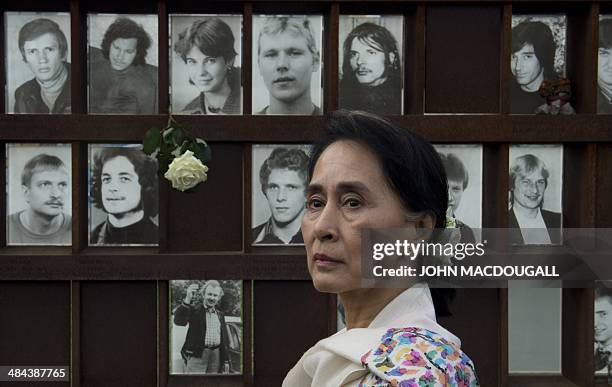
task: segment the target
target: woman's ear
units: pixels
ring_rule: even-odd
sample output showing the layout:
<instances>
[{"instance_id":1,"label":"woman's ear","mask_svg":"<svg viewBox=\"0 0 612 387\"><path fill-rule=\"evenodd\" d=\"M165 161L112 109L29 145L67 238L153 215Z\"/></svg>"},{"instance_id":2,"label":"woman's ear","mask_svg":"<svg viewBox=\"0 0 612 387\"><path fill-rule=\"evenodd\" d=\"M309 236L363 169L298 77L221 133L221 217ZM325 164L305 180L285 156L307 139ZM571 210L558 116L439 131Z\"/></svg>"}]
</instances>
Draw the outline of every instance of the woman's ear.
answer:
<instances>
[{"instance_id":1,"label":"woman's ear","mask_svg":"<svg viewBox=\"0 0 612 387\"><path fill-rule=\"evenodd\" d=\"M411 213L409 212L405 214L405 220L406 224L412 223L416 229L431 229L435 228L436 220L434 215L430 213Z\"/></svg>"},{"instance_id":2,"label":"woman's ear","mask_svg":"<svg viewBox=\"0 0 612 387\"><path fill-rule=\"evenodd\" d=\"M434 215L429 213L424 213L426 214L422 214L422 215L416 223L416 227L418 228L431 230L435 228L436 220Z\"/></svg>"}]
</instances>

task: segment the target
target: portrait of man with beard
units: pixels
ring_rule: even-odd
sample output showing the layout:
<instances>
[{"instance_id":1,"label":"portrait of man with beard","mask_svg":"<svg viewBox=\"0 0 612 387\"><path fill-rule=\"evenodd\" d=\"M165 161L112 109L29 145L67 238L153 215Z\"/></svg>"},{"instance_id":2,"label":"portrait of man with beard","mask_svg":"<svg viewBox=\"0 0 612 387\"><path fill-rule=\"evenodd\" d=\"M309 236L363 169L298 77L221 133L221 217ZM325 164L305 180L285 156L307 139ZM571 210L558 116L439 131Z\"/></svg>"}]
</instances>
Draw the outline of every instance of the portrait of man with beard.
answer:
<instances>
[{"instance_id":1,"label":"portrait of man with beard","mask_svg":"<svg viewBox=\"0 0 612 387\"><path fill-rule=\"evenodd\" d=\"M369 17L368 21L360 23L349 32L340 48L342 53L341 76L339 87L339 108L351 110L361 110L384 115L402 114L403 89L402 60L400 51L403 16L381 16L379 17ZM348 20L340 25L356 23L362 21L356 17L345 16ZM399 31L399 42L389 28Z\"/></svg>"}]
</instances>

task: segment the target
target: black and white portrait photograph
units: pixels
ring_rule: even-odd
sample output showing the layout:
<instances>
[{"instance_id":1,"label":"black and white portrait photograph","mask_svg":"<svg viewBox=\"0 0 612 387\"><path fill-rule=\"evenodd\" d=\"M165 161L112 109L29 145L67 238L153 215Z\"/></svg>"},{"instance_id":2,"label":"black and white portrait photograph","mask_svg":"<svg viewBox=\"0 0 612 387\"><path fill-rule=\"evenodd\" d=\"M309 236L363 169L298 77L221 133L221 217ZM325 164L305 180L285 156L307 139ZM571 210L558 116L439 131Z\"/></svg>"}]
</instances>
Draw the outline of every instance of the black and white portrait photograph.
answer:
<instances>
[{"instance_id":1,"label":"black and white portrait photograph","mask_svg":"<svg viewBox=\"0 0 612 387\"><path fill-rule=\"evenodd\" d=\"M157 161L143 153L140 145L104 144L89 144L89 245L94 246L113 246L158 245L158 186Z\"/></svg>"},{"instance_id":2,"label":"black and white portrait photograph","mask_svg":"<svg viewBox=\"0 0 612 387\"><path fill-rule=\"evenodd\" d=\"M404 20L402 15L341 15L339 23L339 107L344 109L367 111L382 115L403 114L403 26Z\"/></svg>"},{"instance_id":3,"label":"black and white portrait photograph","mask_svg":"<svg viewBox=\"0 0 612 387\"><path fill-rule=\"evenodd\" d=\"M544 80L553 81L560 77L565 77L566 57L566 39L567 19L565 15L512 15L512 24L511 70L513 77L511 89L511 114L533 114L546 111L547 99L540 95L539 90Z\"/></svg>"},{"instance_id":4,"label":"black and white portrait photograph","mask_svg":"<svg viewBox=\"0 0 612 387\"><path fill-rule=\"evenodd\" d=\"M144 15L88 14L88 83L89 113L98 114L118 114L151 115L158 113L158 15Z\"/></svg>"},{"instance_id":5,"label":"black and white portrait photograph","mask_svg":"<svg viewBox=\"0 0 612 387\"><path fill-rule=\"evenodd\" d=\"M600 15L599 20L599 32L598 55L598 88L597 113L602 114L612 114L612 15Z\"/></svg>"},{"instance_id":6,"label":"black and white portrait photograph","mask_svg":"<svg viewBox=\"0 0 612 387\"><path fill-rule=\"evenodd\" d=\"M482 179L483 149L481 144L454 144L442 145L434 145L440 156L446 172L448 184L448 205L447 216L454 217L461 232L461 241L465 243L481 240L479 230L482 226Z\"/></svg>"},{"instance_id":7,"label":"black and white portrait photograph","mask_svg":"<svg viewBox=\"0 0 612 387\"><path fill-rule=\"evenodd\" d=\"M598 375L605 375L612 374L612 288L604 287L599 287L595 289L594 314L594 355L595 373Z\"/></svg>"},{"instance_id":8,"label":"black and white portrait photograph","mask_svg":"<svg viewBox=\"0 0 612 387\"><path fill-rule=\"evenodd\" d=\"M512 145L509 150L509 196L508 229L520 229L520 233L512 233L511 244L533 244L544 245L561 243L562 213L562 199L563 149L562 145Z\"/></svg>"},{"instance_id":9,"label":"black and white portrait photograph","mask_svg":"<svg viewBox=\"0 0 612 387\"><path fill-rule=\"evenodd\" d=\"M6 144L7 211L6 228L7 245L71 245L72 239L72 223L71 176L72 172L71 155L71 146L62 144Z\"/></svg>"},{"instance_id":10,"label":"black and white portrait photograph","mask_svg":"<svg viewBox=\"0 0 612 387\"><path fill-rule=\"evenodd\" d=\"M336 331L340 331L346 328L346 318L344 308L342 303L341 302L340 297L337 297L337 310Z\"/></svg>"},{"instance_id":11,"label":"black and white portrait photograph","mask_svg":"<svg viewBox=\"0 0 612 387\"><path fill-rule=\"evenodd\" d=\"M254 15L253 19L252 76L252 113L260 115L321 115L323 99L322 86L322 15L289 15L285 16L271 15Z\"/></svg>"},{"instance_id":12,"label":"black and white portrait photograph","mask_svg":"<svg viewBox=\"0 0 612 387\"><path fill-rule=\"evenodd\" d=\"M170 285L170 303L171 311L169 324L170 330L170 374L242 374L243 331L242 310L242 280L171 280Z\"/></svg>"},{"instance_id":13,"label":"black and white portrait photograph","mask_svg":"<svg viewBox=\"0 0 612 387\"><path fill-rule=\"evenodd\" d=\"M252 245L273 245L304 244L301 232L301 219L305 211L305 192L307 184L309 149L309 145L252 145Z\"/></svg>"},{"instance_id":14,"label":"black and white portrait photograph","mask_svg":"<svg viewBox=\"0 0 612 387\"><path fill-rule=\"evenodd\" d=\"M170 15L171 41L170 59L171 69L171 106L174 114L208 114L237 115L242 114L242 78L241 69L242 15Z\"/></svg>"},{"instance_id":15,"label":"black and white portrait photograph","mask_svg":"<svg viewBox=\"0 0 612 387\"><path fill-rule=\"evenodd\" d=\"M6 77L5 98L6 104L5 109L6 113L27 114L67 114L71 112L70 65L70 17L69 13L43 12L5 12L5 59Z\"/></svg>"}]
</instances>

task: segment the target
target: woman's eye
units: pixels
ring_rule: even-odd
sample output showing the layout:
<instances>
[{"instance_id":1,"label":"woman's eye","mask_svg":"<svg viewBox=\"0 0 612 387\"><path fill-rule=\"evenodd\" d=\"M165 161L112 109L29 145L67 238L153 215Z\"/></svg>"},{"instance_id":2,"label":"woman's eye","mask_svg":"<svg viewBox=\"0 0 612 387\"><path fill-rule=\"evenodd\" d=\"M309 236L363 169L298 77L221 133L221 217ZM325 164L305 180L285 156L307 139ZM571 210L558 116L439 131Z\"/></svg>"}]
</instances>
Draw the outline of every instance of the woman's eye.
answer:
<instances>
[{"instance_id":1,"label":"woman's eye","mask_svg":"<svg viewBox=\"0 0 612 387\"><path fill-rule=\"evenodd\" d=\"M323 203L320 199L316 198L311 198L306 201L306 206L308 209L312 209L314 210L319 209L323 207Z\"/></svg>"},{"instance_id":2,"label":"woman's eye","mask_svg":"<svg viewBox=\"0 0 612 387\"><path fill-rule=\"evenodd\" d=\"M344 206L348 207L349 208L358 208L361 206L361 202L358 199L354 198L349 198L344 201Z\"/></svg>"}]
</instances>

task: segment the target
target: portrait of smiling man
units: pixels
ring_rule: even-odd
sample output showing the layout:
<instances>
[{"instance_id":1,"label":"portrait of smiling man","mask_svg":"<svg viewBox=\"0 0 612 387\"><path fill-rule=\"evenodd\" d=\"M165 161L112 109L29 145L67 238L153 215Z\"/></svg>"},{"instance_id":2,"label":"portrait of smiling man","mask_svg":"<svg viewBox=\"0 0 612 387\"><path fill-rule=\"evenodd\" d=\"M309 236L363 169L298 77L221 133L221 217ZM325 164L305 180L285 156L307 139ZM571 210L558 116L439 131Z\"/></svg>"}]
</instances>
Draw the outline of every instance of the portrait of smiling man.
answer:
<instances>
[{"instance_id":1,"label":"portrait of smiling man","mask_svg":"<svg viewBox=\"0 0 612 387\"><path fill-rule=\"evenodd\" d=\"M509 168L509 197L510 209L508 215L508 228L513 229L520 229L520 233L512 233L511 242L515 244L559 244L561 240L561 233L562 219L560 213L544 209L546 203L549 207L561 208L561 187L560 183L561 173L551 173L553 165L548 166L542 159L547 155L559 163L553 166L557 172L562 164L562 150L557 145L540 149L529 147L526 152L516 151L521 147L512 146L511 151L511 164ZM555 179L555 188L558 192L549 189ZM513 158L512 153L523 153Z\"/></svg>"},{"instance_id":2,"label":"portrait of smiling man","mask_svg":"<svg viewBox=\"0 0 612 387\"><path fill-rule=\"evenodd\" d=\"M305 194L307 174L308 157L304 150L299 147L276 147L262 163L258 173L260 183L256 188L260 188L266 201L253 202L253 220L256 225L252 230L253 244L302 244L303 240L300 230L301 219L305 210ZM256 219L260 213L269 211L269 218L265 222L258 224ZM258 158L256 152L261 149L254 148L254 159ZM254 170L253 182L257 181ZM253 197L257 197L255 191Z\"/></svg>"},{"instance_id":3,"label":"portrait of smiling man","mask_svg":"<svg viewBox=\"0 0 612 387\"><path fill-rule=\"evenodd\" d=\"M156 245L158 241L158 227L152 218L158 214L158 195L157 164L155 160L145 155L139 148L120 146L104 146L100 149L90 150L92 159L91 184L90 197L93 207L90 212L90 245Z\"/></svg>"},{"instance_id":4,"label":"portrait of smiling man","mask_svg":"<svg viewBox=\"0 0 612 387\"><path fill-rule=\"evenodd\" d=\"M544 80L556 80L558 76L555 70L555 62L558 45L549 24L565 25L565 16L554 16L544 17L540 20L530 16L513 16L513 21L518 19L523 20L515 25L512 30L511 68L513 79L511 90L511 112L517 114L534 114L537 108L547 102L539 93L539 88ZM565 36L565 29L559 26L561 35ZM564 57L558 60L562 62L564 67Z\"/></svg>"},{"instance_id":5,"label":"portrait of smiling man","mask_svg":"<svg viewBox=\"0 0 612 387\"><path fill-rule=\"evenodd\" d=\"M207 374L230 373L230 354L228 332L225 315L218 307L225 294L220 282L215 280L208 280L202 285L194 282L186 288L184 300L173 310L174 317L173 321L176 326L188 326L184 342L181 348L180 353L183 360L183 374Z\"/></svg>"},{"instance_id":6,"label":"portrait of smiling man","mask_svg":"<svg viewBox=\"0 0 612 387\"><path fill-rule=\"evenodd\" d=\"M62 159L70 160L70 146L19 146L12 144L8 147L9 175L9 191L7 226L7 245L71 245L72 236L71 203L70 199L71 189L69 168ZM24 166L19 170L13 170L13 164ZM25 164L20 163L24 155L29 158Z\"/></svg>"},{"instance_id":7,"label":"portrait of smiling man","mask_svg":"<svg viewBox=\"0 0 612 387\"><path fill-rule=\"evenodd\" d=\"M401 43L403 19L401 15L387 15L383 16L369 16L363 21L364 16L342 16L340 22L341 30L340 35L345 37L339 49L342 53L341 74L339 89L339 107L350 110L361 110L381 114L401 114L403 97L402 60L400 51ZM349 32L342 31L355 23L360 23ZM399 44L395 36L399 36Z\"/></svg>"},{"instance_id":8,"label":"portrait of smiling man","mask_svg":"<svg viewBox=\"0 0 612 387\"><path fill-rule=\"evenodd\" d=\"M288 16L277 16L263 17L255 19L262 29L253 33L257 37L254 50L257 54L257 65L252 67L259 69L260 80L253 73L253 114L284 115L321 115L322 111L313 100L313 93L318 94L316 100L321 101L321 87L313 88L313 73L319 73L320 63L319 43L314 36L320 36L322 17ZM262 79L267 91L267 98L258 85ZM317 34L312 28L317 28ZM318 75L314 80L320 80ZM263 106L265 100L269 103Z\"/></svg>"},{"instance_id":9,"label":"portrait of smiling man","mask_svg":"<svg viewBox=\"0 0 612 387\"><path fill-rule=\"evenodd\" d=\"M69 60L69 42L66 36L70 36L69 23L69 16L60 14L33 14L40 17L32 19L32 13L6 13L7 29L7 93L7 111L16 113L66 114L71 112L70 67ZM19 26L16 40L13 35L9 41L9 31L16 29ZM13 85L19 85L15 90Z\"/></svg>"}]
</instances>

